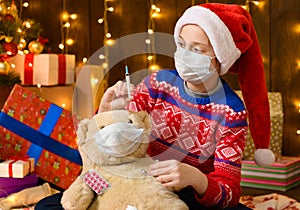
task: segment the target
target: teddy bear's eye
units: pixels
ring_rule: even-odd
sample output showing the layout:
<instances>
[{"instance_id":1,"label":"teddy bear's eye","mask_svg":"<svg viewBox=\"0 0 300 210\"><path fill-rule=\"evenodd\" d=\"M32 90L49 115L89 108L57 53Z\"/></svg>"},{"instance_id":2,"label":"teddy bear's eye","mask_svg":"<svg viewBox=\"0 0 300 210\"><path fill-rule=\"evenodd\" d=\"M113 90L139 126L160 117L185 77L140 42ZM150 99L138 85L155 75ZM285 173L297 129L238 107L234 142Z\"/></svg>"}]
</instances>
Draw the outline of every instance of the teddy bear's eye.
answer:
<instances>
[{"instance_id":1,"label":"teddy bear's eye","mask_svg":"<svg viewBox=\"0 0 300 210\"><path fill-rule=\"evenodd\" d=\"M128 123L132 123L134 122L130 119L129 118Z\"/></svg>"},{"instance_id":2,"label":"teddy bear's eye","mask_svg":"<svg viewBox=\"0 0 300 210\"><path fill-rule=\"evenodd\" d=\"M102 127L99 128L102 129L106 126L102 126Z\"/></svg>"}]
</instances>

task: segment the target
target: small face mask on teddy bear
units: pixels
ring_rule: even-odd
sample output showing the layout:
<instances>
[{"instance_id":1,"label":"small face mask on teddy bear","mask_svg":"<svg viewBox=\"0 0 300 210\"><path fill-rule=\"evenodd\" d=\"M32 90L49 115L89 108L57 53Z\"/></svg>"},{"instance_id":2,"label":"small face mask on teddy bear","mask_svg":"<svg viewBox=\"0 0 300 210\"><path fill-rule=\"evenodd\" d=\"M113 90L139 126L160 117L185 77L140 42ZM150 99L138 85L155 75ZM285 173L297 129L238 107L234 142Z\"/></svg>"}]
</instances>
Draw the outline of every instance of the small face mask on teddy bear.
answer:
<instances>
[{"instance_id":1,"label":"small face mask on teddy bear","mask_svg":"<svg viewBox=\"0 0 300 210\"><path fill-rule=\"evenodd\" d=\"M103 128L96 133L94 137L95 137L97 145L98 145L98 149L107 154L116 157L122 157L130 154L138 148L141 143L148 143L150 139L143 137L144 128L138 128L134 125L126 122L117 122Z\"/></svg>"}]
</instances>

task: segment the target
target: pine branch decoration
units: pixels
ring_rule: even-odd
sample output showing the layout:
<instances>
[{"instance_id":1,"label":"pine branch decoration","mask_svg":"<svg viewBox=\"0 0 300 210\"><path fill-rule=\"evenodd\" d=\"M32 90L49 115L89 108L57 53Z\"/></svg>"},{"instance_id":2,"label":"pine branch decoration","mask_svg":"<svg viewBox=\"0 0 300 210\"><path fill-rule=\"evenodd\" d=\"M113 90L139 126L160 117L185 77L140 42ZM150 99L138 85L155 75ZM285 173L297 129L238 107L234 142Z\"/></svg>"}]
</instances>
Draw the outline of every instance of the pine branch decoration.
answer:
<instances>
[{"instance_id":1,"label":"pine branch decoration","mask_svg":"<svg viewBox=\"0 0 300 210\"><path fill-rule=\"evenodd\" d=\"M0 77L0 87L8 87L6 86L10 87L14 86L16 84L21 84L20 75L18 74L14 71L10 71L6 74L1 74Z\"/></svg>"}]
</instances>

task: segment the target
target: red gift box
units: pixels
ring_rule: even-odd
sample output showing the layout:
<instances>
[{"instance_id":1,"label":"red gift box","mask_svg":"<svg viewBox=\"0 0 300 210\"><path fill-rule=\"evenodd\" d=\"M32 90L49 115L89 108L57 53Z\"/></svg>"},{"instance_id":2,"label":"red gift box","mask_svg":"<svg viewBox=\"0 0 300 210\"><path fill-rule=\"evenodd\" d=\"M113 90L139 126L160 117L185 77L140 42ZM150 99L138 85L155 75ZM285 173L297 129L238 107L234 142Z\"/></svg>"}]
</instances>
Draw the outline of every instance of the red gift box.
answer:
<instances>
[{"instance_id":1,"label":"red gift box","mask_svg":"<svg viewBox=\"0 0 300 210\"><path fill-rule=\"evenodd\" d=\"M15 85L3 108L2 112L0 112L0 159L8 159L13 156L21 157L26 155L35 158L35 171L38 176L45 180L54 184L59 187L64 189L68 188L73 181L77 178L81 170L81 159L78 151L76 142L77 138L72 114L68 111L61 108L19 85Z\"/></svg>"},{"instance_id":2,"label":"red gift box","mask_svg":"<svg viewBox=\"0 0 300 210\"><path fill-rule=\"evenodd\" d=\"M38 178L36 174L35 173L31 173L23 178L0 178L0 198L2 197L6 197L11 194L14 193L18 192L24 189L36 186L38 181Z\"/></svg>"},{"instance_id":3,"label":"red gift box","mask_svg":"<svg viewBox=\"0 0 300 210\"><path fill-rule=\"evenodd\" d=\"M75 55L67 54L32 54L20 55L18 54L11 59L11 63L15 64L15 69L20 75L21 80L23 85L35 85L40 84L45 86L58 85L73 84L75 79L74 80L75 70Z\"/></svg>"}]
</instances>

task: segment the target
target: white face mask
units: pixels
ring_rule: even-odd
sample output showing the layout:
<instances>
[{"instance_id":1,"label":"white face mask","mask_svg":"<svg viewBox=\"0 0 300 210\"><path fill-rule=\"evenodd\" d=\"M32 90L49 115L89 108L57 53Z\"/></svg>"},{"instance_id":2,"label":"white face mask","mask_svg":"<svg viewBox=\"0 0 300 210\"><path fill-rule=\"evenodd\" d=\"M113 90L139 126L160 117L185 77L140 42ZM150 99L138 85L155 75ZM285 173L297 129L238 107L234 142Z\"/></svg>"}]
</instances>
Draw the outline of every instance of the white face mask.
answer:
<instances>
[{"instance_id":1,"label":"white face mask","mask_svg":"<svg viewBox=\"0 0 300 210\"><path fill-rule=\"evenodd\" d=\"M98 146L98 149L107 154L116 157L122 157L130 154L134 152L138 148L141 143L148 143L149 139L144 137L148 135L143 135L144 129L142 128L138 128L134 125L126 122L117 122L103 128L96 133L94 137Z\"/></svg>"},{"instance_id":2,"label":"white face mask","mask_svg":"<svg viewBox=\"0 0 300 210\"><path fill-rule=\"evenodd\" d=\"M196 53L178 46L176 51L174 55L175 65L177 71L181 78L186 81L195 84L199 84L204 82L209 78L217 72L214 70L210 70L211 60L215 57L211 57L206 55Z\"/></svg>"}]
</instances>

